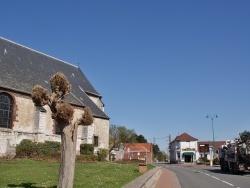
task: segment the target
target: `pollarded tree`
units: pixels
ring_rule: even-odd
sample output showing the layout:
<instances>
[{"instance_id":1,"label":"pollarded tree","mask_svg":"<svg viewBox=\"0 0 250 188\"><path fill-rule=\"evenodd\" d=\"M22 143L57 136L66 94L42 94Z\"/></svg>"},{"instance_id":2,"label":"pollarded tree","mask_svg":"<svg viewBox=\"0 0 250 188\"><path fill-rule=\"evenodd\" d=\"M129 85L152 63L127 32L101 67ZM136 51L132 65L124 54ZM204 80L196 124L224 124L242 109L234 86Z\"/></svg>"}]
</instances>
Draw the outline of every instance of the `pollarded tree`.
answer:
<instances>
[{"instance_id":1,"label":"pollarded tree","mask_svg":"<svg viewBox=\"0 0 250 188\"><path fill-rule=\"evenodd\" d=\"M69 104L62 100L69 94L71 90L71 86L64 74L59 72L52 76L50 80L51 88L52 92L50 95L42 86L38 85L34 86L31 97L36 106L42 106L47 105L50 107L52 114L52 118L56 121L61 133L61 155L59 175L58 181L57 188L73 188L75 165L76 148L77 134L77 130L79 125L91 125L93 122L93 118L91 110L87 107L84 108L84 112L81 118L73 122L74 111L73 107Z\"/></svg>"}]
</instances>

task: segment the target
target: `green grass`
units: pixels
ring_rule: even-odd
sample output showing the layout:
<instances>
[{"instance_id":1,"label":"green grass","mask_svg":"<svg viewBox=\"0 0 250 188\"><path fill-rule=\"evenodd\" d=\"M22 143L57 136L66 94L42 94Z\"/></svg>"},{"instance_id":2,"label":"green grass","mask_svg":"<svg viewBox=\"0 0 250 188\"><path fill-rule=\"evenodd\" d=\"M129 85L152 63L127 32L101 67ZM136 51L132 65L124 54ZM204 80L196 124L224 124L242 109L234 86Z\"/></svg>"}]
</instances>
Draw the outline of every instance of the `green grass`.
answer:
<instances>
[{"instance_id":1,"label":"green grass","mask_svg":"<svg viewBox=\"0 0 250 188\"><path fill-rule=\"evenodd\" d=\"M59 169L59 163L48 162L31 160L25 159L19 159L21 160L7 161L0 162L0 187L13 187L40 188L52 188L56 187ZM75 188L79 187L98 188L117 188L121 187L141 175L138 171L138 164L121 164L105 162L101 162L97 163L91 163L85 164L77 163L76 167L74 185ZM153 166L149 165L149 169L153 168Z\"/></svg>"}]
</instances>

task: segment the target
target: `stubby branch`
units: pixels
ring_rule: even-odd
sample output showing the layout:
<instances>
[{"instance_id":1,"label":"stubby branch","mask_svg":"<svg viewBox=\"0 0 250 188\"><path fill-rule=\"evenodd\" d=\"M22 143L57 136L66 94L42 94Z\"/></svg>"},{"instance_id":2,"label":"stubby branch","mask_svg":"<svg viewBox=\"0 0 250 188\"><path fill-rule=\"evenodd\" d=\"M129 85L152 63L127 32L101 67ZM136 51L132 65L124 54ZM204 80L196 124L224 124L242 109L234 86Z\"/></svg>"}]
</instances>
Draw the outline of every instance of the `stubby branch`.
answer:
<instances>
[{"instance_id":1,"label":"stubby branch","mask_svg":"<svg viewBox=\"0 0 250 188\"><path fill-rule=\"evenodd\" d=\"M31 95L32 99L35 104L35 105L39 106L43 106L48 104L50 99L50 97L46 90L40 85L35 85L33 89L32 88L32 93Z\"/></svg>"},{"instance_id":2,"label":"stubby branch","mask_svg":"<svg viewBox=\"0 0 250 188\"><path fill-rule=\"evenodd\" d=\"M84 109L84 113L83 113L81 118L80 119L80 124L85 126L90 125L93 123L93 116L91 111L89 107L85 107Z\"/></svg>"},{"instance_id":3,"label":"stubby branch","mask_svg":"<svg viewBox=\"0 0 250 188\"><path fill-rule=\"evenodd\" d=\"M57 122L70 122L73 118L74 111L71 105L67 103L58 103L56 106L56 113L52 114L55 116L53 118L57 120Z\"/></svg>"},{"instance_id":4,"label":"stubby branch","mask_svg":"<svg viewBox=\"0 0 250 188\"><path fill-rule=\"evenodd\" d=\"M36 106L42 106L47 105L50 107L52 114L52 118L58 121L59 122L68 122L72 120L74 111L72 107L68 104L63 102L62 100L69 94L71 90L71 86L69 82L64 74L60 72L59 72L54 75L50 79L52 94L49 95L45 89L41 86L37 85L33 88L31 97Z\"/></svg>"},{"instance_id":5,"label":"stubby branch","mask_svg":"<svg viewBox=\"0 0 250 188\"><path fill-rule=\"evenodd\" d=\"M71 90L71 86L69 82L64 74L60 72L57 73L51 77L50 81L51 85L52 93L57 94L54 97L54 101L56 98L58 102L63 99L69 94Z\"/></svg>"}]
</instances>

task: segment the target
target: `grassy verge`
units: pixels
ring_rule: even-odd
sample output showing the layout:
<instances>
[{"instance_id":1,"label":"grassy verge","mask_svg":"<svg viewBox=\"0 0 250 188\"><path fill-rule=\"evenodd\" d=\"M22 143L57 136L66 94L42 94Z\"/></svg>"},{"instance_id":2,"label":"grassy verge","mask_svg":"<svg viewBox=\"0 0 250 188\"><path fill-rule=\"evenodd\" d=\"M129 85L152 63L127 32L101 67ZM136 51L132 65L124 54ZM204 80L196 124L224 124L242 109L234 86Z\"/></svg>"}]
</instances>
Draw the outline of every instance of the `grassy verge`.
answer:
<instances>
[{"instance_id":1,"label":"grassy verge","mask_svg":"<svg viewBox=\"0 0 250 188\"><path fill-rule=\"evenodd\" d=\"M9 161L0 161L0 187L14 187L37 188L52 188L56 187L57 180L58 176L59 167L59 163L47 162L24 159ZM122 164L103 162L97 163L91 163L85 164L77 163L76 166L75 178L74 183L74 187L105 188L103 187L112 188L119 188L141 175L138 171L138 164ZM148 168L150 169L154 167L150 165Z\"/></svg>"}]
</instances>

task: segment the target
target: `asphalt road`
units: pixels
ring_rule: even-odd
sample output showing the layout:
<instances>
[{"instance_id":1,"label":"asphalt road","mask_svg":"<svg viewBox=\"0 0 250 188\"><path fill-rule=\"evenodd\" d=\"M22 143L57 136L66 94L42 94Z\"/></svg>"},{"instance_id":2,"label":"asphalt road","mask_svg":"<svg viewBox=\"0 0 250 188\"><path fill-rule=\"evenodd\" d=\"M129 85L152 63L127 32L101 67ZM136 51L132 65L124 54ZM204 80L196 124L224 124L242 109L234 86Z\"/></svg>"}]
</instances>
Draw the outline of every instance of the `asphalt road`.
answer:
<instances>
[{"instance_id":1,"label":"asphalt road","mask_svg":"<svg viewBox=\"0 0 250 188\"><path fill-rule=\"evenodd\" d=\"M192 165L182 164L184 165L178 164L168 164L158 163L157 166L160 166L169 170L173 172L177 175L179 182L182 188L237 188L250 188L250 172L237 175L233 175L229 173L222 173L219 167L220 166L210 167L211 166Z\"/></svg>"}]
</instances>

